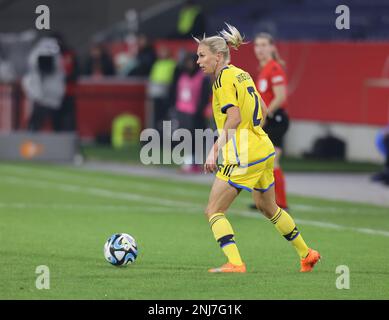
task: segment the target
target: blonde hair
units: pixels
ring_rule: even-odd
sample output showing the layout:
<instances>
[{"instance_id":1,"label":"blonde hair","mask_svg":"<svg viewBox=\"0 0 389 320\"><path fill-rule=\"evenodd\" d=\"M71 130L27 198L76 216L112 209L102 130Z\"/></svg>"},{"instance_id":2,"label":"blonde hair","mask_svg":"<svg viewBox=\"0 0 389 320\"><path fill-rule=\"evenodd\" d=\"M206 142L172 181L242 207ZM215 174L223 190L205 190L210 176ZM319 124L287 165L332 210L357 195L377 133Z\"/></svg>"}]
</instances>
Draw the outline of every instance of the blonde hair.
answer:
<instances>
[{"instance_id":1,"label":"blonde hair","mask_svg":"<svg viewBox=\"0 0 389 320\"><path fill-rule=\"evenodd\" d=\"M240 45L245 44L244 40L244 36L242 36L238 30L233 26L227 23L226 22L227 30L223 30L219 32L219 35L208 37L205 36L205 33L201 40L195 37L193 37L198 44L202 44L208 46L210 51L215 54L221 52L226 63L229 63L231 58L230 53L229 46L237 50Z\"/></svg>"},{"instance_id":2,"label":"blonde hair","mask_svg":"<svg viewBox=\"0 0 389 320\"><path fill-rule=\"evenodd\" d=\"M256 34L255 39L255 40L259 38L266 39L269 41L269 42L273 47L274 48L272 52L272 58L276 61L284 68L286 67L286 63L285 62L281 57L279 53L277 48L276 48L274 39L272 35L268 33L264 32L263 32Z\"/></svg>"}]
</instances>

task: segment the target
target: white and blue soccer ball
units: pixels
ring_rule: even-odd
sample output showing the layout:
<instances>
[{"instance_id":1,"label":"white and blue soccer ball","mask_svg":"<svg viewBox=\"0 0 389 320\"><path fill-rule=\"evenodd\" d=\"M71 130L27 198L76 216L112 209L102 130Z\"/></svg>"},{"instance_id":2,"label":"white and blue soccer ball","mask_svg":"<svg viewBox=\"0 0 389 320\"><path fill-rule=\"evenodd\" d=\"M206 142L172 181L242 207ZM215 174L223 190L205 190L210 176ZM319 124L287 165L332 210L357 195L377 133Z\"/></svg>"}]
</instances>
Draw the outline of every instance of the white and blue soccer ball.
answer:
<instances>
[{"instance_id":1,"label":"white and blue soccer ball","mask_svg":"<svg viewBox=\"0 0 389 320\"><path fill-rule=\"evenodd\" d=\"M136 241L131 235L124 233L118 233L111 236L106 242L104 246L104 255L106 260L110 263L115 266L121 266L133 263L136 259L138 254L138 250Z\"/></svg>"}]
</instances>

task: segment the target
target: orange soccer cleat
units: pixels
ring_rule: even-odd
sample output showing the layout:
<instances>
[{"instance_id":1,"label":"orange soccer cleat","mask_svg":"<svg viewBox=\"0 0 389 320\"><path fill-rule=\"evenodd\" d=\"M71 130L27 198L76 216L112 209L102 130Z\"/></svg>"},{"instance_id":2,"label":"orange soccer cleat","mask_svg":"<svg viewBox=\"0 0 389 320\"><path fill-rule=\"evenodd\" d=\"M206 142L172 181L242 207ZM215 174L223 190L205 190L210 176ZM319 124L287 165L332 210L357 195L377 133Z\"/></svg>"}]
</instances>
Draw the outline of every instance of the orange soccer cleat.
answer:
<instances>
[{"instance_id":1,"label":"orange soccer cleat","mask_svg":"<svg viewBox=\"0 0 389 320\"><path fill-rule=\"evenodd\" d=\"M213 273L244 273L246 272L246 268L245 264L239 265L235 265L231 263L226 263L220 267L209 269L208 272Z\"/></svg>"},{"instance_id":2,"label":"orange soccer cleat","mask_svg":"<svg viewBox=\"0 0 389 320\"><path fill-rule=\"evenodd\" d=\"M301 259L301 267L300 272L311 272L316 263L319 261L321 257L319 252L310 248L309 249L307 258Z\"/></svg>"}]
</instances>

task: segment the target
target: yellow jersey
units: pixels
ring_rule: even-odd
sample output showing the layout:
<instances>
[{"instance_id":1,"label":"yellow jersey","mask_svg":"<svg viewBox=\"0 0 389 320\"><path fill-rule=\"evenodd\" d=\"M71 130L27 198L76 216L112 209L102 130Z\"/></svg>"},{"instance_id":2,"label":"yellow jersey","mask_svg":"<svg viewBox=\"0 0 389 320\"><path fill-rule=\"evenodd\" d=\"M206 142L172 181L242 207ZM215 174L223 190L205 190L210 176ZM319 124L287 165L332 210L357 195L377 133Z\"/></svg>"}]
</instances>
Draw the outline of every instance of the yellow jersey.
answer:
<instances>
[{"instance_id":1,"label":"yellow jersey","mask_svg":"<svg viewBox=\"0 0 389 320\"><path fill-rule=\"evenodd\" d=\"M231 65L229 65L222 69L214 83L212 88L213 92L213 98L212 103L214 119L219 133L223 130L225 122L227 118L227 109L233 106L239 107L241 120L235 134L223 148L223 164L236 164L243 167L250 166L265 160L274 155L274 147L267 135L260 126L263 120L260 95L257 90L254 82L249 74L243 70Z\"/></svg>"}]
</instances>

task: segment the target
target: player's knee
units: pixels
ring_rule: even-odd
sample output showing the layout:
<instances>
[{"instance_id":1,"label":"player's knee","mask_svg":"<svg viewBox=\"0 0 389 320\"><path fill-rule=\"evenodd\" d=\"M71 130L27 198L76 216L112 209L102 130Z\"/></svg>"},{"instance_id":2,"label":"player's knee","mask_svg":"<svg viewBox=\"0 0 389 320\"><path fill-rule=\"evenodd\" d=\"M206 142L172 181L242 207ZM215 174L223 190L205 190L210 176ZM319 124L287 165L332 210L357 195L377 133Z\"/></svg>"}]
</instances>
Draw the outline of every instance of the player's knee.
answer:
<instances>
[{"instance_id":1,"label":"player's knee","mask_svg":"<svg viewBox=\"0 0 389 320\"><path fill-rule=\"evenodd\" d=\"M213 214L218 213L225 212L219 208L216 207L211 205L208 205L205 210L204 212L206 217L209 219Z\"/></svg>"},{"instance_id":2,"label":"player's knee","mask_svg":"<svg viewBox=\"0 0 389 320\"><path fill-rule=\"evenodd\" d=\"M277 211L278 207L276 207L268 205L265 205L261 207L261 211L264 215L266 218L271 219Z\"/></svg>"},{"instance_id":3,"label":"player's knee","mask_svg":"<svg viewBox=\"0 0 389 320\"><path fill-rule=\"evenodd\" d=\"M208 218L214 213L211 207L209 205L205 208L204 213L207 218Z\"/></svg>"},{"instance_id":4,"label":"player's knee","mask_svg":"<svg viewBox=\"0 0 389 320\"><path fill-rule=\"evenodd\" d=\"M255 205L258 211L263 212L262 205L260 202L255 202Z\"/></svg>"}]
</instances>

